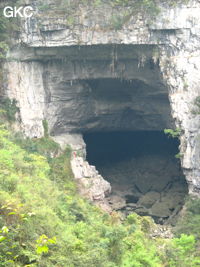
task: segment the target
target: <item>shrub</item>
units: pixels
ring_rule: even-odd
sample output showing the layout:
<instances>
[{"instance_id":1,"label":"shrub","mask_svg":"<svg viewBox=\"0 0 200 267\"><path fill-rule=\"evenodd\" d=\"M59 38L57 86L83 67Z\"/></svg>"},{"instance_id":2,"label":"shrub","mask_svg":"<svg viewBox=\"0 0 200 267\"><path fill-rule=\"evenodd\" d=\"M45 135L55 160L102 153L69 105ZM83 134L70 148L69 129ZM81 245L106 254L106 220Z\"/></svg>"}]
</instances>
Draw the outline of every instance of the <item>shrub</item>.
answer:
<instances>
[{"instance_id":1,"label":"shrub","mask_svg":"<svg viewBox=\"0 0 200 267\"><path fill-rule=\"evenodd\" d=\"M179 137L181 133L181 129L179 128L174 129L176 130L170 129L164 129L164 133L170 137L174 138L178 138Z\"/></svg>"},{"instance_id":2,"label":"shrub","mask_svg":"<svg viewBox=\"0 0 200 267\"><path fill-rule=\"evenodd\" d=\"M196 239L200 240L199 234L200 230L200 199L192 198L188 198L185 204L186 208L186 209L182 217L179 219L177 224L175 228L175 234L178 236L183 233L189 234L193 234L196 238Z\"/></svg>"},{"instance_id":3,"label":"shrub","mask_svg":"<svg viewBox=\"0 0 200 267\"><path fill-rule=\"evenodd\" d=\"M19 108L17 106L17 101L15 99L3 98L0 103L0 106L2 110L1 111L1 115L3 118L3 120L6 120L10 122L14 122L16 119L16 113L19 112Z\"/></svg>"},{"instance_id":4,"label":"shrub","mask_svg":"<svg viewBox=\"0 0 200 267\"><path fill-rule=\"evenodd\" d=\"M194 267L199 265L200 263L200 257L197 255L195 255L196 245L196 241L194 236L192 235L180 234L182 235L178 238L174 238L167 248L167 252L168 258L169 261L167 266L173 267L177 267L181 266L186 267Z\"/></svg>"}]
</instances>

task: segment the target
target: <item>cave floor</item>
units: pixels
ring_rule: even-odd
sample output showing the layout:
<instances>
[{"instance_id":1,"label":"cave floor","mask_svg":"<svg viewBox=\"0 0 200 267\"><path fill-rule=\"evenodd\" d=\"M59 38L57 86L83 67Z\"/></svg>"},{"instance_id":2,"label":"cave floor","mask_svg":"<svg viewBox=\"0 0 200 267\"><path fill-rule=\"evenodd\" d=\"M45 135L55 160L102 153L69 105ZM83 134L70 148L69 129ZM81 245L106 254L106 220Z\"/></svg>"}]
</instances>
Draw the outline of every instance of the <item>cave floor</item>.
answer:
<instances>
[{"instance_id":1,"label":"cave floor","mask_svg":"<svg viewBox=\"0 0 200 267\"><path fill-rule=\"evenodd\" d=\"M110 182L112 187L112 194L107 199L109 203L114 210L120 211L124 214L127 215L134 211L135 212L141 215L145 215L153 217L155 221L162 224L168 222L173 223L176 219L177 215L181 209L184 203L184 199L187 192L187 186L183 176L180 175L180 171L177 167L177 163L171 159L166 159L166 157L159 155L145 155L138 158L132 158L128 160L110 164L107 164L103 166L98 166L98 169L104 178Z\"/></svg>"},{"instance_id":2,"label":"cave floor","mask_svg":"<svg viewBox=\"0 0 200 267\"><path fill-rule=\"evenodd\" d=\"M174 157L178 152L178 142L175 140L171 140L161 133L133 133L123 134L116 134L90 135L85 138L87 147L88 159L89 163L95 166L104 179L110 182L112 189L112 193L106 198L113 210L119 211L126 216L132 212L136 212L140 215L147 216L151 216L158 224L175 224L179 212L184 204L184 199L188 192L187 184L180 165L180 160Z\"/></svg>"}]
</instances>

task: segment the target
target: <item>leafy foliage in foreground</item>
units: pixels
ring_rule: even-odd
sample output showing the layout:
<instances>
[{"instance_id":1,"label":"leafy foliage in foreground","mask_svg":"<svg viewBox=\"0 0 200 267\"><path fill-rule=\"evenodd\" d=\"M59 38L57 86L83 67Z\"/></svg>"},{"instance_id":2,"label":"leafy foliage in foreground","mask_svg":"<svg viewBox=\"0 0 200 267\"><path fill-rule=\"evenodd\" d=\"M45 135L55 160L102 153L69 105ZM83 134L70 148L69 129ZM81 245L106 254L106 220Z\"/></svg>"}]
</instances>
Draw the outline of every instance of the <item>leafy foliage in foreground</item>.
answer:
<instances>
[{"instance_id":1,"label":"leafy foliage in foreground","mask_svg":"<svg viewBox=\"0 0 200 267\"><path fill-rule=\"evenodd\" d=\"M13 136L1 125L0 132L0 266L16 266L67 267L89 267L115 267L119 266L126 267L159 267L163 266L176 267L197 266L199 259L196 253L196 241L194 236L184 235L172 240L156 239L150 238L149 232L153 224L151 219L133 214L129 215L125 222L121 223L116 212L111 215L105 214L82 198L77 194L70 167L70 150L68 149L55 158L50 157L46 150L41 149L39 145L41 140L20 140L14 141ZM52 146L47 149L51 150Z\"/></svg>"},{"instance_id":2,"label":"leafy foliage in foreground","mask_svg":"<svg viewBox=\"0 0 200 267\"><path fill-rule=\"evenodd\" d=\"M200 234L199 236L200 230L200 199L194 198L190 198L186 201L186 205L187 209L183 212L183 215L176 226L175 230L176 234L180 235L182 233L190 234L194 235L197 240L200 240Z\"/></svg>"}]
</instances>

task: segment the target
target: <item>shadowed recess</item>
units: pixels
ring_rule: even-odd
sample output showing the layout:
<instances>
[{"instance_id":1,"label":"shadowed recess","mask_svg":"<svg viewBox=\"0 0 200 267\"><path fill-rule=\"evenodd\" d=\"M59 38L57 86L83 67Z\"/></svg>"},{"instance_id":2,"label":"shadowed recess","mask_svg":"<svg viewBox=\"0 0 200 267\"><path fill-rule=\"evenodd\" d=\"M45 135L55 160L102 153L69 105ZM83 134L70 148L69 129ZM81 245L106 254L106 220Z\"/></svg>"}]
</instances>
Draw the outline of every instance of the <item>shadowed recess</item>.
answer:
<instances>
[{"instance_id":1,"label":"shadowed recess","mask_svg":"<svg viewBox=\"0 0 200 267\"><path fill-rule=\"evenodd\" d=\"M184 202L184 198L187 193L187 185L180 164L180 159L175 157L179 151L178 147L179 143L178 139L174 139L167 137L162 131L137 131L133 132L105 132L87 133L83 135L87 146L87 159L91 165L95 165L104 178L110 182L112 187L112 193L108 199L112 207L116 210L120 210L126 215L131 212L135 211L141 215L151 215L158 223L163 223L167 222L174 223L177 215L181 208Z\"/></svg>"}]
</instances>

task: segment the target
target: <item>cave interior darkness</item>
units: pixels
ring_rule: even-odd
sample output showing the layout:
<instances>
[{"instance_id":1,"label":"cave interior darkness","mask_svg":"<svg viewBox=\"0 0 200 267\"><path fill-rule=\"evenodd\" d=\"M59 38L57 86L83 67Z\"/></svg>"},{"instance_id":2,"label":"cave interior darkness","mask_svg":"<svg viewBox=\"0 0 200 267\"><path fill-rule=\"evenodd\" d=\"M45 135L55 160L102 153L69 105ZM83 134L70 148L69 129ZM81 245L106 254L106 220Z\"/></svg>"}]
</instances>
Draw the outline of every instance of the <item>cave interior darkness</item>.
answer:
<instances>
[{"instance_id":1,"label":"cave interior darkness","mask_svg":"<svg viewBox=\"0 0 200 267\"><path fill-rule=\"evenodd\" d=\"M93 132L84 134L84 139L87 149L87 159L90 164L95 166L102 176L111 183L112 189L112 194L107 198L114 210L118 210L127 215L134 211L141 215L151 215L157 223L166 223L166 221L172 223L176 220L177 215L184 203L184 198L187 193L187 186L180 164L180 160L174 157L178 152L179 140L167 137L163 131L132 131L116 132Z\"/></svg>"}]
</instances>

